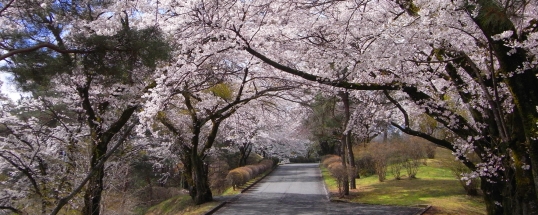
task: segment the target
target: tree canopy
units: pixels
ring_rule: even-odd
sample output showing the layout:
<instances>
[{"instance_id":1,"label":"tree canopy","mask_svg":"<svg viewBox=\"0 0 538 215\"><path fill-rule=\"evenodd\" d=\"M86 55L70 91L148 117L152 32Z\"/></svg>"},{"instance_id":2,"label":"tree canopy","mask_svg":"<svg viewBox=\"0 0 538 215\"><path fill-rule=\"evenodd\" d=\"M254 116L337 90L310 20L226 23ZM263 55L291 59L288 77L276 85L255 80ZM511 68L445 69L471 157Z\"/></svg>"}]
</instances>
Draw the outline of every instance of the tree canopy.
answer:
<instances>
[{"instance_id":1,"label":"tree canopy","mask_svg":"<svg viewBox=\"0 0 538 215\"><path fill-rule=\"evenodd\" d=\"M334 132L345 136L352 133L366 140L389 124L408 134L420 137L451 150L473 172L462 177L480 179L489 214L532 214L538 211L538 66L538 27L537 2L525 0L416 0L342 1L336 0L296 1L278 0L256 1L213 0L207 1L57 1L53 0L35 1L0 0L0 42L2 70L13 74L21 90L32 92L34 96L16 105L2 108L1 170L17 172L10 180L24 177L27 183L12 188L25 191L22 195L2 194L2 208L21 213L18 200L34 194L40 198L41 213L55 213L69 202L80 201L80 209L85 214L99 214L100 193L103 186L104 166L117 145L135 137L162 137L175 144L188 171L191 197L199 204L212 199L203 158L214 149L215 138L232 139L232 134L267 134L267 130L282 135L283 128L298 129L297 123L284 126L277 121L256 126L233 123L233 116L245 116L245 120L253 120L258 115L298 111L295 104L315 105L308 124L317 128L319 136ZM324 117L332 102L321 99L337 96L342 91L356 102L342 119L344 127L340 129ZM84 165L57 166L57 156L66 150L85 158ZM49 180L48 167L65 170L65 179ZM425 123L443 128L443 136L424 128ZM76 175L87 175L88 184L71 181ZM472 153L477 154L480 161L475 163L467 157ZM49 192L51 184L66 192ZM218 136L221 126L229 136ZM25 117L36 112L49 116ZM75 147L91 147L89 152ZM320 92L327 97L316 97Z\"/></svg>"}]
</instances>

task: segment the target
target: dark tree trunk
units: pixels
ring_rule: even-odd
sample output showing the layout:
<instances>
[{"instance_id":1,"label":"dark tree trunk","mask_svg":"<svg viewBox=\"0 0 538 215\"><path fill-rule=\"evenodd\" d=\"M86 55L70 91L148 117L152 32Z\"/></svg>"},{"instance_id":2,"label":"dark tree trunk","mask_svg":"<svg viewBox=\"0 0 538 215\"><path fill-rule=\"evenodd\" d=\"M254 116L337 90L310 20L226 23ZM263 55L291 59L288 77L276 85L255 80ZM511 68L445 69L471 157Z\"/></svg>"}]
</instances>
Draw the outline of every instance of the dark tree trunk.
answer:
<instances>
[{"instance_id":1,"label":"dark tree trunk","mask_svg":"<svg viewBox=\"0 0 538 215\"><path fill-rule=\"evenodd\" d=\"M486 177L481 177L481 188L484 193L484 198L486 206L486 210L488 215L499 215L503 214L503 209L500 205L503 201L502 193L500 188L503 187L504 183L503 182L497 183L491 183L489 179Z\"/></svg>"},{"instance_id":2,"label":"dark tree trunk","mask_svg":"<svg viewBox=\"0 0 538 215\"><path fill-rule=\"evenodd\" d=\"M210 202L213 200L212 195L209 184L208 175L208 166L204 162L199 156L195 154L195 155L191 157L191 176L192 180L189 189L189 193L195 204L198 205L208 202Z\"/></svg>"},{"instance_id":3,"label":"dark tree trunk","mask_svg":"<svg viewBox=\"0 0 538 215\"><path fill-rule=\"evenodd\" d=\"M247 143L243 143L243 145L239 147L240 155L239 163L239 167L244 166L247 164L248 157L249 157L252 150L252 143L248 142Z\"/></svg>"},{"instance_id":4,"label":"dark tree trunk","mask_svg":"<svg viewBox=\"0 0 538 215\"><path fill-rule=\"evenodd\" d=\"M108 144L99 141L95 147L92 154L90 168L96 168L95 173L90 179L87 184L87 188L84 195L84 206L82 210L82 215L100 215L100 203L104 186L104 180L103 182L104 174L104 165L96 167L100 159L106 154L107 146Z\"/></svg>"},{"instance_id":5,"label":"dark tree trunk","mask_svg":"<svg viewBox=\"0 0 538 215\"><path fill-rule=\"evenodd\" d=\"M341 158L342 160L342 164L344 168L346 175L348 174L347 170L346 155L346 149L347 145L345 143L346 135L342 136L342 144L341 142L342 148ZM343 190L343 194L345 195L349 195L349 176L345 176L342 183Z\"/></svg>"},{"instance_id":6,"label":"dark tree trunk","mask_svg":"<svg viewBox=\"0 0 538 215\"><path fill-rule=\"evenodd\" d=\"M356 174L354 173L356 170L356 166L354 160L354 156L352 146L351 135L351 131L346 131L343 138L343 144L345 144L347 149L347 161L349 166L346 170L348 174L349 182L350 189L356 189ZM339 94L342 100L344 107L345 116L345 120L344 129L346 129L350 119L350 109L349 96L349 92L345 91L340 91ZM344 153L346 152L344 149ZM352 171L347 171L350 170Z\"/></svg>"}]
</instances>

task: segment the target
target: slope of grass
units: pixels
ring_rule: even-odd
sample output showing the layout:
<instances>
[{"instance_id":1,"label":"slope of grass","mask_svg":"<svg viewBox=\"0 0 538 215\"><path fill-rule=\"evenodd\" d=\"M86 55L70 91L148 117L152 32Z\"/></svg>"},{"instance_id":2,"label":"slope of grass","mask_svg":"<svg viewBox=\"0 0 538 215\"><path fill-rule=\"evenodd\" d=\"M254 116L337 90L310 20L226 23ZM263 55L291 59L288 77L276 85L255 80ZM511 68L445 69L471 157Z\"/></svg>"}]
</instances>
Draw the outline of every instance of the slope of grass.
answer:
<instances>
[{"instance_id":1,"label":"slope of grass","mask_svg":"<svg viewBox=\"0 0 538 215\"><path fill-rule=\"evenodd\" d=\"M200 205L195 205L189 195L180 195L164 201L159 204L152 207L144 214L149 215L199 215L204 214L219 204L219 202L211 202Z\"/></svg>"},{"instance_id":2,"label":"slope of grass","mask_svg":"<svg viewBox=\"0 0 538 215\"><path fill-rule=\"evenodd\" d=\"M379 182L377 175L374 175L357 179L357 190L351 190L350 196L345 197L348 201L360 203L387 205L416 206L417 205L432 205L436 214L485 214L485 205L481 196L475 197L467 196L464 190L448 168L443 166L443 159L454 159L448 150L442 149L438 149L436 159L427 159L427 166L421 166L416 179L409 179L404 175L401 180L395 180L391 174L387 171L387 179L383 182ZM337 189L336 182L324 168L321 169L326 183L331 193L337 193ZM405 175L405 169L401 172Z\"/></svg>"},{"instance_id":3,"label":"slope of grass","mask_svg":"<svg viewBox=\"0 0 538 215\"><path fill-rule=\"evenodd\" d=\"M185 194L186 195L180 195L164 201L150 208L146 211L145 215L197 215L204 214L208 212L215 207L221 203L215 201L207 203L200 205L195 205L189 195ZM231 187L222 193L223 196L240 194L242 190L263 178L263 177L271 172L270 169L259 176L250 180L244 185L240 186L239 189L233 190Z\"/></svg>"}]
</instances>

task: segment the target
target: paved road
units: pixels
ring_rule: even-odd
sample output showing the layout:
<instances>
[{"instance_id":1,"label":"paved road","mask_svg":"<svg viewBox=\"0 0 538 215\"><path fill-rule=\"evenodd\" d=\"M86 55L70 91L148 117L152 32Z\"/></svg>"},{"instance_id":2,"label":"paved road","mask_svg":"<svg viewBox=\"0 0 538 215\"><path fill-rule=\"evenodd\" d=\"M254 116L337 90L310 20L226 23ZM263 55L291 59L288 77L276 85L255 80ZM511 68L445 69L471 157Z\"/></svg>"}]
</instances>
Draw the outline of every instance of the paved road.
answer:
<instances>
[{"instance_id":1,"label":"paved road","mask_svg":"<svg viewBox=\"0 0 538 215\"><path fill-rule=\"evenodd\" d=\"M280 166L268 176L246 192L214 213L220 215L235 215L239 214L244 215L272 214L276 215L289 214L297 215L304 214L336 215L347 214L398 214L407 215L416 214L422 210L419 208L399 207L368 205L348 203L339 203L329 202L326 191L323 184L321 174L317 164L288 164Z\"/></svg>"}]
</instances>

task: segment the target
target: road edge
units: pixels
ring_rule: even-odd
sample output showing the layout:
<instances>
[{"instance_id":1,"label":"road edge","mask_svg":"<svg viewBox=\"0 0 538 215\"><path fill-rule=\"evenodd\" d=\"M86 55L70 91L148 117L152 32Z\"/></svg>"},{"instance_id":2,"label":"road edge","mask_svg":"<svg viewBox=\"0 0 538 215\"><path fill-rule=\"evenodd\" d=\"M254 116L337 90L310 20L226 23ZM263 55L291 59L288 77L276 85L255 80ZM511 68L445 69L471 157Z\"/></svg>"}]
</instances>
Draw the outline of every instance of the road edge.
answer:
<instances>
[{"instance_id":1,"label":"road edge","mask_svg":"<svg viewBox=\"0 0 538 215\"><path fill-rule=\"evenodd\" d=\"M260 181L262 180L273 172L279 165L274 166L269 172L262 177L257 180L250 185L243 189L242 189L240 194L239 195L245 192ZM225 201L216 206L212 209L204 214L205 215L211 215L217 211L228 203L232 202L230 201ZM233 198L234 200L238 198L238 196Z\"/></svg>"}]
</instances>

